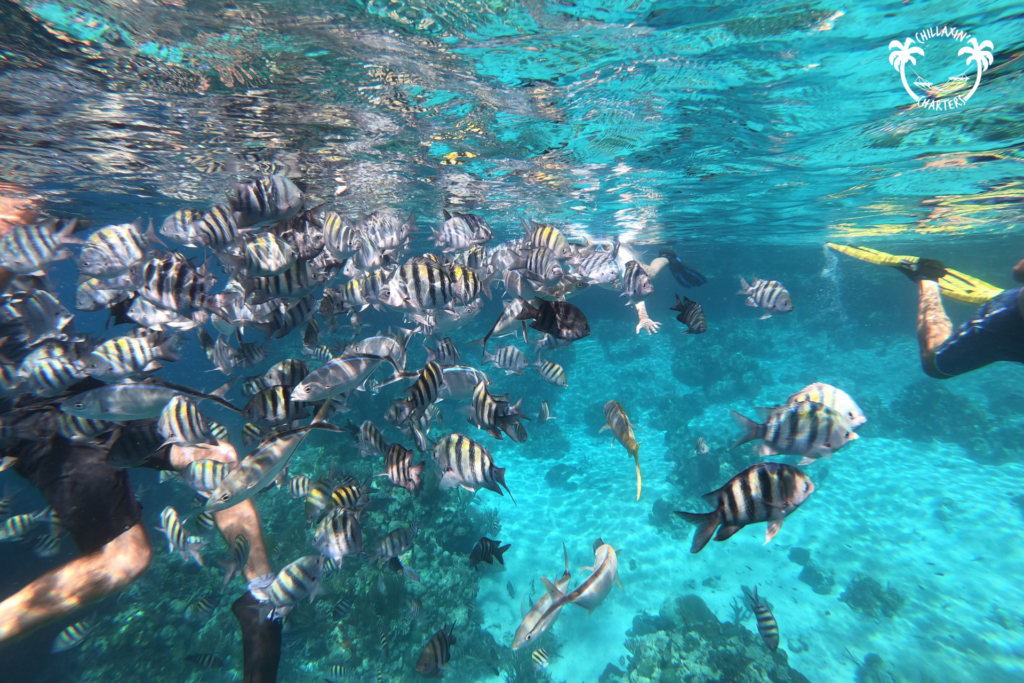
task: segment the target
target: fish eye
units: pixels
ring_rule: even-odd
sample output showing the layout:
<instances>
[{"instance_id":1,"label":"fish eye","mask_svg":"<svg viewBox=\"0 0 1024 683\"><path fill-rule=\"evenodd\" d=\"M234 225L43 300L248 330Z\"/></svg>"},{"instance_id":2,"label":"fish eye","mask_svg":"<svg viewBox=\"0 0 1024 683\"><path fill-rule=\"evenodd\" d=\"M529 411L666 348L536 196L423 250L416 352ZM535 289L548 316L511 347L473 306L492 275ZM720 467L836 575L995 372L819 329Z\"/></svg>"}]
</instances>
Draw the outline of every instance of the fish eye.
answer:
<instances>
[{"instance_id":1,"label":"fish eye","mask_svg":"<svg viewBox=\"0 0 1024 683\"><path fill-rule=\"evenodd\" d=\"M74 404L74 408L79 410L84 408L84 404L80 402Z\"/></svg>"}]
</instances>

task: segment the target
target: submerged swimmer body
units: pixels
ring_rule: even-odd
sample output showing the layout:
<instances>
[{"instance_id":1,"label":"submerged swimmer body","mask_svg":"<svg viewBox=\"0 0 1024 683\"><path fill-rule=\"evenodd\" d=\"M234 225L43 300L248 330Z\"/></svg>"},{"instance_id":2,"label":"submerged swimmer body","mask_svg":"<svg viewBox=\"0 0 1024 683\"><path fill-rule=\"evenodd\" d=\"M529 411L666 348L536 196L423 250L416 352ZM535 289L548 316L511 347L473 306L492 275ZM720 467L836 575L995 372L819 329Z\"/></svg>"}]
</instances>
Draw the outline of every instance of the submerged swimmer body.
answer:
<instances>
[{"instance_id":1,"label":"submerged swimmer body","mask_svg":"<svg viewBox=\"0 0 1024 683\"><path fill-rule=\"evenodd\" d=\"M919 300L918 313L918 334L922 365L926 374L937 379L946 379L973 371L995 362L1004 361L1024 363L1024 287L1003 291L984 304L970 320L955 331L943 308L938 280L947 273L941 261L922 259L916 263L905 262L896 267L917 284ZM1024 259L1014 269L1014 280L1024 283Z\"/></svg>"}]
</instances>

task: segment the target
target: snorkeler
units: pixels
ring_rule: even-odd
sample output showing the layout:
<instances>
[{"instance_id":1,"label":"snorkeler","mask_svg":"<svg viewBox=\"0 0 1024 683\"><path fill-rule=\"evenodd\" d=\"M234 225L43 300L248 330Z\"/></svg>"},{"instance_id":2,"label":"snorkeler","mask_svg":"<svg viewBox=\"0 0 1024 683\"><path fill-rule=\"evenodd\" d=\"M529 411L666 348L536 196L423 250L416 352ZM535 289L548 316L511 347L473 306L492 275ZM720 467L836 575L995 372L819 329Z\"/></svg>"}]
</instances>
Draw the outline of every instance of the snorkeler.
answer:
<instances>
[{"instance_id":1,"label":"snorkeler","mask_svg":"<svg viewBox=\"0 0 1024 683\"><path fill-rule=\"evenodd\" d=\"M925 373L934 378L945 379L967 373L995 362L1004 361L1024 363L1024 287L1007 290L1002 290L978 279L948 268L936 260L893 255L864 247L828 244L830 248L860 260L896 268L917 284L918 290L918 333L921 361ZM956 332L944 309L941 298L943 294L960 301L982 305L976 314ZM1013 278L1024 284L1024 259L1013 269Z\"/></svg>"},{"instance_id":2,"label":"snorkeler","mask_svg":"<svg viewBox=\"0 0 1024 683\"><path fill-rule=\"evenodd\" d=\"M970 320L955 331L942 305L939 279L947 275L947 270L940 261L920 258L916 263L902 262L897 268L917 284L919 301L918 310L918 335L922 365L926 374L937 379L945 379L967 373L998 361L1004 361L1024 363L1024 287L1002 291L986 302ZM1019 263L1013 274L1018 283L1024 281Z\"/></svg>"},{"instance_id":3,"label":"snorkeler","mask_svg":"<svg viewBox=\"0 0 1024 683\"><path fill-rule=\"evenodd\" d=\"M107 456L112 444L76 443L53 433L52 424L39 410L53 410L48 401L22 411L24 432L9 424L20 438L5 447L2 455L16 459L13 468L44 494L57 519L78 546L81 556L47 573L0 602L0 646L129 586L148 568L153 552L141 518L141 507L135 497L126 470L108 465ZM243 683L272 683L276 681L281 641L282 622L259 618L257 599L248 590L231 605L242 631L244 664ZM250 500L213 515L221 533L229 543L242 534L251 544L244 576L249 580L271 572L255 504ZM180 471L196 459L209 458L228 463L237 462L237 455L230 443L220 442L218 446L201 449L173 446L156 450L142 465L156 469ZM0 236L36 218L36 201L18 187L0 182ZM92 388L102 383L90 377L69 388L71 392ZM0 294L6 289L14 274L0 267ZM121 438L130 438L126 429Z\"/></svg>"},{"instance_id":4,"label":"snorkeler","mask_svg":"<svg viewBox=\"0 0 1024 683\"><path fill-rule=\"evenodd\" d=\"M50 440L22 439L4 453L18 458L13 468L41 491L83 555L40 577L0 603L0 645L127 587L147 569L153 552L141 519L141 506L137 503L126 471L107 464L108 447L73 442L56 435ZM280 656L281 622L259 619L256 598L248 591L231 606L242 629L245 683L274 683ZM218 528L226 540L244 534L251 546L244 574L248 580L271 572L261 532L258 514L251 500L214 514ZM159 469L181 471L195 459L208 458L232 464L238 460L233 446L221 441L217 447L197 448L173 446L154 453L143 466ZM81 383L99 383L90 379Z\"/></svg>"}]
</instances>

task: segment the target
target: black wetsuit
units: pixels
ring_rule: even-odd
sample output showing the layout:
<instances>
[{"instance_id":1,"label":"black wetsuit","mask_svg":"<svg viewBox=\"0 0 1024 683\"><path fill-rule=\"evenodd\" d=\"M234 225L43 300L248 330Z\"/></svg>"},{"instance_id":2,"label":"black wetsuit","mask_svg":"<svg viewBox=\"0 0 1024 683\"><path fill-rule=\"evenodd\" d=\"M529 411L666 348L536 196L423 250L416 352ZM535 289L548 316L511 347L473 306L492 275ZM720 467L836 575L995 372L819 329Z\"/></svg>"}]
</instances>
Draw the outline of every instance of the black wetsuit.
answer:
<instances>
[{"instance_id":1,"label":"black wetsuit","mask_svg":"<svg viewBox=\"0 0 1024 683\"><path fill-rule=\"evenodd\" d=\"M1004 291L982 306L974 317L946 340L934 353L934 367L942 377L952 377L967 373L995 362L1004 361L1024 363L1024 314L1021 307L1024 296L1024 287Z\"/></svg>"}]
</instances>

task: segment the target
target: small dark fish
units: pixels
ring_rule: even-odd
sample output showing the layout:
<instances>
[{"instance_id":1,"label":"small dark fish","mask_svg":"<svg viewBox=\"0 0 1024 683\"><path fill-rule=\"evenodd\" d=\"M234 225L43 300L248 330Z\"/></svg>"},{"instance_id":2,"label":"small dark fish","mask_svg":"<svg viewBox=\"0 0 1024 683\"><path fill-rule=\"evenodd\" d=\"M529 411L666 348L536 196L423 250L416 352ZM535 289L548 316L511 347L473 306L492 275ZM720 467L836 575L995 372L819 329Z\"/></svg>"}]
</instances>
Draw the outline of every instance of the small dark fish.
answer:
<instances>
[{"instance_id":1,"label":"small dark fish","mask_svg":"<svg viewBox=\"0 0 1024 683\"><path fill-rule=\"evenodd\" d=\"M217 606L219 599L208 594L187 606L184 613L185 619L189 621L198 621L208 619L212 614Z\"/></svg>"},{"instance_id":2,"label":"small dark fish","mask_svg":"<svg viewBox=\"0 0 1024 683\"><path fill-rule=\"evenodd\" d=\"M549 301L535 298L532 302L520 301L523 309L515 319L524 321L528 319L533 319L529 326L563 341L575 341L590 335L590 328L586 317L581 310L574 305L567 302Z\"/></svg>"},{"instance_id":3,"label":"small dark fish","mask_svg":"<svg viewBox=\"0 0 1024 683\"><path fill-rule=\"evenodd\" d=\"M215 655L211 654L196 654L184 657L184 661L190 662L204 669L219 669L223 668L223 660Z\"/></svg>"},{"instance_id":4,"label":"small dark fish","mask_svg":"<svg viewBox=\"0 0 1024 683\"><path fill-rule=\"evenodd\" d=\"M762 522L769 522L765 543L771 541L781 528L785 518L794 512L815 490L814 484L798 467L774 462L758 463L730 479L723 487L702 496L708 502L717 506L711 513L695 513L679 511L675 513L697 527L691 546L691 553L700 552L718 528L715 541L725 541L746 525Z\"/></svg>"},{"instance_id":5,"label":"small dark fish","mask_svg":"<svg viewBox=\"0 0 1024 683\"><path fill-rule=\"evenodd\" d=\"M707 283L706 277L696 270L682 262L672 249L662 248L659 252L659 256L667 259L669 268L678 283L685 288L698 287Z\"/></svg>"},{"instance_id":6,"label":"small dark fish","mask_svg":"<svg viewBox=\"0 0 1024 683\"><path fill-rule=\"evenodd\" d=\"M342 598L339 602L335 604L331 611L331 617L336 621L340 621L348 617L352 610L353 604L350 598Z\"/></svg>"},{"instance_id":7,"label":"small dark fish","mask_svg":"<svg viewBox=\"0 0 1024 683\"><path fill-rule=\"evenodd\" d=\"M486 537L482 537L473 549L470 555L470 566L475 568L481 561L491 565L496 558L503 567L504 565L503 553L509 549L512 545L508 544L502 546L499 541L492 540Z\"/></svg>"},{"instance_id":8,"label":"small dark fish","mask_svg":"<svg viewBox=\"0 0 1024 683\"><path fill-rule=\"evenodd\" d=\"M684 297L681 302L677 294L675 298L676 304L669 309L674 311L678 311L677 320L687 326L688 329L684 331L684 334L701 334L705 332L707 328L706 320L702 308L699 304Z\"/></svg>"},{"instance_id":9,"label":"small dark fish","mask_svg":"<svg viewBox=\"0 0 1024 683\"><path fill-rule=\"evenodd\" d=\"M417 618L422 608L422 603L420 599L414 597L407 600L408 613L411 619Z\"/></svg>"},{"instance_id":10,"label":"small dark fish","mask_svg":"<svg viewBox=\"0 0 1024 683\"><path fill-rule=\"evenodd\" d=\"M417 661L416 670L425 677L433 677L440 678L444 676L441 670L445 669L451 657L450 647L457 643L453 633L456 624L454 624L446 631L447 626L437 631L423 648Z\"/></svg>"},{"instance_id":11,"label":"small dark fish","mask_svg":"<svg viewBox=\"0 0 1024 683\"><path fill-rule=\"evenodd\" d=\"M773 652L777 651L780 643L780 634L778 624L771 610L771 606L767 601L761 602L758 596L756 585L752 592L743 585L742 590L749 600L751 608L757 619L758 630L766 646Z\"/></svg>"},{"instance_id":12,"label":"small dark fish","mask_svg":"<svg viewBox=\"0 0 1024 683\"><path fill-rule=\"evenodd\" d=\"M514 599L516 595L516 590L514 586L511 581L507 581L507 590L509 594L510 598Z\"/></svg>"}]
</instances>

